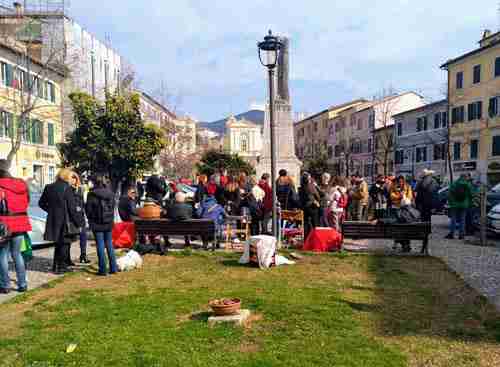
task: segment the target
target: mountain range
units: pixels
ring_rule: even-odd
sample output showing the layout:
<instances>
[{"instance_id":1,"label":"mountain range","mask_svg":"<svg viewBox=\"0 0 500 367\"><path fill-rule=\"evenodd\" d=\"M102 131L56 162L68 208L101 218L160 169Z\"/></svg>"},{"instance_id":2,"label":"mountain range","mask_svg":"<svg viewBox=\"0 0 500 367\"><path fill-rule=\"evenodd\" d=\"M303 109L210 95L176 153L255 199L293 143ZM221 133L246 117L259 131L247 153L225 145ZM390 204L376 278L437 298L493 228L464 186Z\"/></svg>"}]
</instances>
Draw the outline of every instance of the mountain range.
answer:
<instances>
[{"instance_id":1,"label":"mountain range","mask_svg":"<svg viewBox=\"0 0 500 367\"><path fill-rule=\"evenodd\" d=\"M234 116L237 120L244 119L246 120L262 126L264 124L265 112L261 110L254 109L247 111ZM197 126L208 129L217 133L223 135L225 131L225 125L230 116L223 119L211 122L199 122Z\"/></svg>"}]
</instances>

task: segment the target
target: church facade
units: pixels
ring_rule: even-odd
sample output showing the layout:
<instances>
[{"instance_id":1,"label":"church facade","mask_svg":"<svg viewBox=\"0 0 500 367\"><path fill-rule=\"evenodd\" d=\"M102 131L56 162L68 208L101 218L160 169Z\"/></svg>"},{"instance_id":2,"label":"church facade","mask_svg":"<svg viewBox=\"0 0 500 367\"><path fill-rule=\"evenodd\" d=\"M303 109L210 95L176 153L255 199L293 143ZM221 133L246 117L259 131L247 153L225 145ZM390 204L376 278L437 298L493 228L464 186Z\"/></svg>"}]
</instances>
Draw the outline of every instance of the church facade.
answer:
<instances>
[{"instance_id":1,"label":"church facade","mask_svg":"<svg viewBox=\"0 0 500 367\"><path fill-rule=\"evenodd\" d=\"M232 115L226 122L223 147L224 151L231 154L237 154L252 164L256 164L260 157L262 149L262 127L247 120L243 119L238 120Z\"/></svg>"}]
</instances>

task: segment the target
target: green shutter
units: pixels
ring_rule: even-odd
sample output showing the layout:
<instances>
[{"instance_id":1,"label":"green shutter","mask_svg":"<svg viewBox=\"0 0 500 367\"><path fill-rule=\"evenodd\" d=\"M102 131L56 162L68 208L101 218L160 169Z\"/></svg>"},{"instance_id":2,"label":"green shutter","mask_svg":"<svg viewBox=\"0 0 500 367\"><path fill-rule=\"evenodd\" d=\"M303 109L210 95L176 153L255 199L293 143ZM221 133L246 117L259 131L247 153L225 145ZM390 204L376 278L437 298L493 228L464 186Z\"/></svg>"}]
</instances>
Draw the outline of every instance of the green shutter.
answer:
<instances>
[{"instance_id":1,"label":"green shutter","mask_svg":"<svg viewBox=\"0 0 500 367\"><path fill-rule=\"evenodd\" d=\"M8 86L12 86L13 76L13 69L12 65L8 64L6 64L5 69L5 85Z\"/></svg>"},{"instance_id":2,"label":"green shutter","mask_svg":"<svg viewBox=\"0 0 500 367\"><path fill-rule=\"evenodd\" d=\"M54 125L51 123L49 123L47 124L48 128L48 144L49 146L53 146L55 145L54 138Z\"/></svg>"},{"instance_id":3,"label":"green shutter","mask_svg":"<svg viewBox=\"0 0 500 367\"><path fill-rule=\"evenodd\" d=\"M50 93L50 101L54 103L56 102L55 89L55 85L53 83L49 83Z\"/></svg>"}]
</instances>

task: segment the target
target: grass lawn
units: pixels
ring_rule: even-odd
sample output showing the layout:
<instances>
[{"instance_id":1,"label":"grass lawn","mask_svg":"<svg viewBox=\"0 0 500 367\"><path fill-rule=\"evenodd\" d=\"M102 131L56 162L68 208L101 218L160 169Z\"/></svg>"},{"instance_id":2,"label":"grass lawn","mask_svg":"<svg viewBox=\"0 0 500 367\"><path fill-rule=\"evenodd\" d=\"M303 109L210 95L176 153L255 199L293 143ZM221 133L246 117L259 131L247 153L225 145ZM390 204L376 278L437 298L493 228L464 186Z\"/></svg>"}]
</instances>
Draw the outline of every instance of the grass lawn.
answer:
<instances>
[{"instance_id":1,"label":"grass lawn","mask_svg":"<svg viewBox=\"0 0 500 367\"><path fill-rule=\"evenodd\" d=\"M0 307L0 366L345 366L359 367L434 366L500 366L500 315L436 259L416 257L388 257L364 255L336 255L306 256L298 265L272 269L267 271L238 266L236 254L196 254L163 257L148 256L143 269L102 279L87 273L74 274L45 288L28 293ZM244 328L225 326L209 327L206 323L209 299L225 296L242 298L245 307L253 312L252 321ZM64 353L70 342L78 345L74 353Z\"/></svg>"}]
</instances>

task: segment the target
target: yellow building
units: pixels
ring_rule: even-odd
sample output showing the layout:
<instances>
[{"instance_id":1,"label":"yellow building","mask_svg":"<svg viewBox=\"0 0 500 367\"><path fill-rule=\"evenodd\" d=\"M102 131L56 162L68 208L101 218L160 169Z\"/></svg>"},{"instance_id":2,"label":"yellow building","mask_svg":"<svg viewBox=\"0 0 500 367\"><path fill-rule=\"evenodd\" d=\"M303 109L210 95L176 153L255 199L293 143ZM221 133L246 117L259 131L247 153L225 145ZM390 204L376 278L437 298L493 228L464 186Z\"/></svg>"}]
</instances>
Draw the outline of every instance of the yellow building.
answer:
<instances>
[{"instance_id":1,"label":"yellow building","mask_svg":"<svg viewBox=\"0 0 500 367\"><path fill-rule=\"evenodd\" d=\"M63 140L61 93L60 86L64 78L64 73L41 64L37 60L26 57L27 53L26 45L4 39L0 43L0 158L7 158L12 147L15 142L20 141L20 146L12 161L10 174L28 180L34 180L37 185L42 186L53 181L60 161L56 145ZM25 116L27 122L19 127L20 116ZM16 138L21 135L21 139Z\"/></svg>"},{"instance_id":2,"label":"yellow building","mask_svg":"<svg viewBox=\"0 0 500 367\"><path fill-rule=\"evenodd\" d=\"M455 177L462 173L470 173L475 177L491 184L500 183L500 111L499 107L500 93L500 32L493 34L489 31L485 31L478 47L472 51L446 62L441 67L448 71L448 96L450 123L450 141L449 146L453 172Z\"/></svg>"}]
</instances>

